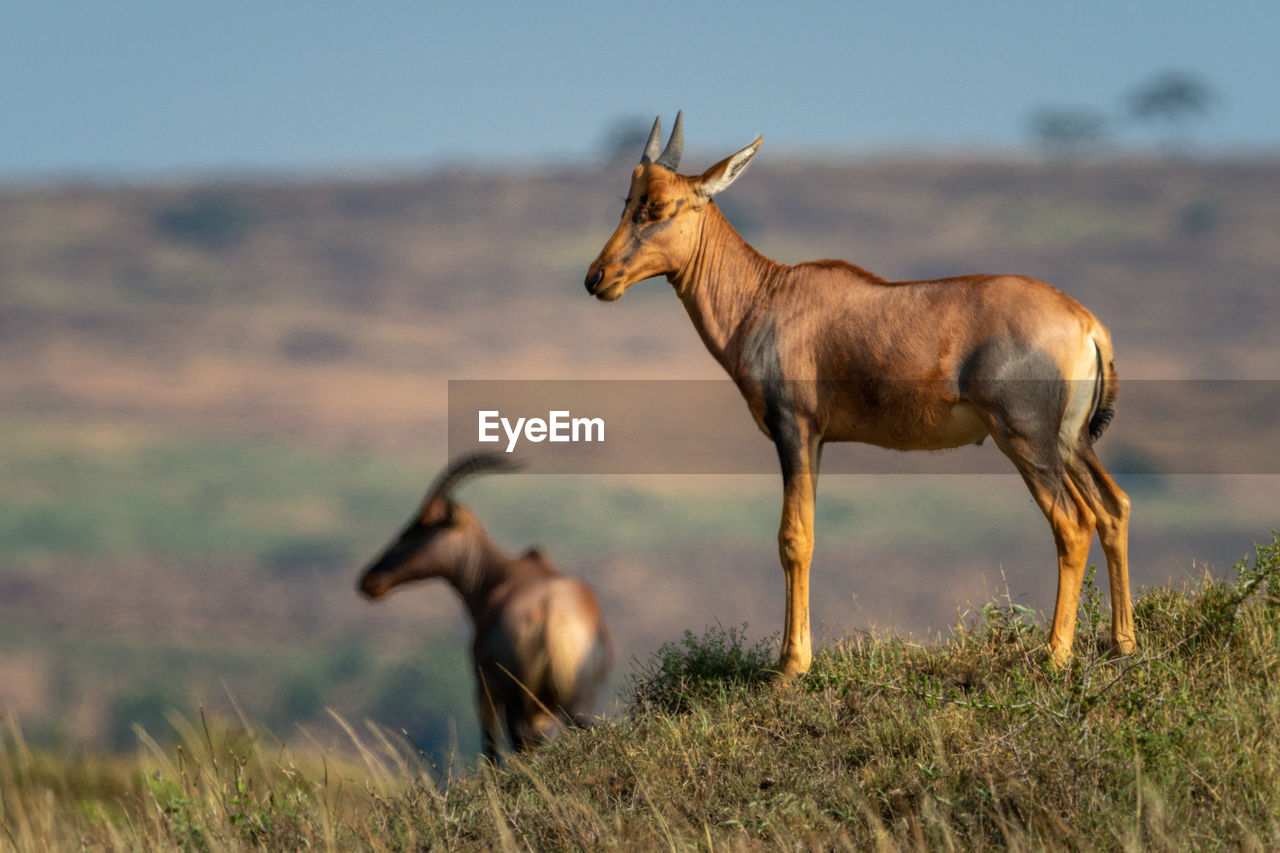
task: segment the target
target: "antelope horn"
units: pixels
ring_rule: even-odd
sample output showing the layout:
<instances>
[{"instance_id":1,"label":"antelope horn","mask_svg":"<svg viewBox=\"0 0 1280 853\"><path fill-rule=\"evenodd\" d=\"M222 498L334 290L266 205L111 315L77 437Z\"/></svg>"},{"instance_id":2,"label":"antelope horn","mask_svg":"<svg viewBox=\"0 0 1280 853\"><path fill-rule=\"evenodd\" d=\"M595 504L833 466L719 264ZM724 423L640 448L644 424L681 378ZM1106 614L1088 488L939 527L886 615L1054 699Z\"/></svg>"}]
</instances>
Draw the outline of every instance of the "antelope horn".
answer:
<instances>
[{"instance_id":1,"label":"antelope horn","mask_svg":"<svg viewBox=\"0 0 1280 853\"><path fill-rule=\"evenodd\" d=\"M677 170L682 155L683 141L682 111L678 111L671 135L665 148L655 163L673 171Z\"/></svg>"},{"instance_id":2,"label":"antelope horn","mask_svg":"<svg viewBox=\"0 0 1280 853\"><path fill-rule=\"evenodd\" d=\"M641 164L646 164L653 163L659 156L659 148L661 140L660 121L660 116L654 119L655 121L640 161Z\"/></svg>"},{"instance_id":3,"label":"antelope horn","mask_svg":"<svg viewBox=\"0 0 1280 853\"><path fill-rule=\"evenodd\" d=\"M491 470L516 470L523 466L520 462L504 454L490 453L479 453L458 458L449 464L445 471L439 475L424 502L424 506L441 497L448 498L451 491L462 481L471 476Z\"/></svg>"}]
</instances>

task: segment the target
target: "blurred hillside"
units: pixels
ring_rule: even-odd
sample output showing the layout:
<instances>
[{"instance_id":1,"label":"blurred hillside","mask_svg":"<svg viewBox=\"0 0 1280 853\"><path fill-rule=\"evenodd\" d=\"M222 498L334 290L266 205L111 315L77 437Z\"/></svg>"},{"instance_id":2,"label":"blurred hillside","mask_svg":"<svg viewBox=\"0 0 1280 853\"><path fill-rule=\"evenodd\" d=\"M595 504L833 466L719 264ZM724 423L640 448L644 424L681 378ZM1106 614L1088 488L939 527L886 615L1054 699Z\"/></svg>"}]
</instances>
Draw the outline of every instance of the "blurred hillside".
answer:
<instances>
[{"instance_id":1,"label":"blurred hillside","mask_svg":"<svg viewBox=\"0 0 1280 853\"><path fill-rule=\"evenodd\" d=\"M352 585L360 566L405 520L445 457L446 380L500 378L720 378L665 282L644 283L614 306L588 299L580 281L617 219L628 176L620 171L443 173L363 180L14 188L0 191L0 617L0 711L18 714L28 735L131 745L131 721L162 730L166 709L237 701L283 737L326 737L325 707L404 729L436 749L456 735L465 749L476 742L459 607L442 587L406 591L377 606L358 599ZM892 279L1006 271L1043 277L1084 302L1112 329L1122 379L1278 379L1280 295L1280 161L774 163L764 156L720 202L731 220L763 253L783 262L841 256ZM530 473L478 481L460 494L512 552L538 541L560 565L598 587L619 645L620 668L685 628L748 622L754 637L780 629L783 593L774 540L780 496L776 477L565 477ZM1055 580L1051 536L1016 475L831 477L822 482L814 572L814 625L836 635L873 627L936 632L999 590L1037 608L1050 607ZM1105 460L1124 454L1134 501L1133 576L1138 586L1232 562L1242 541L1263 540L1280 515L1276 475L1189 478L1142 466L1144 439L1162 430L1123 404L1101 448Z\"/></svg>"}]
</instances>

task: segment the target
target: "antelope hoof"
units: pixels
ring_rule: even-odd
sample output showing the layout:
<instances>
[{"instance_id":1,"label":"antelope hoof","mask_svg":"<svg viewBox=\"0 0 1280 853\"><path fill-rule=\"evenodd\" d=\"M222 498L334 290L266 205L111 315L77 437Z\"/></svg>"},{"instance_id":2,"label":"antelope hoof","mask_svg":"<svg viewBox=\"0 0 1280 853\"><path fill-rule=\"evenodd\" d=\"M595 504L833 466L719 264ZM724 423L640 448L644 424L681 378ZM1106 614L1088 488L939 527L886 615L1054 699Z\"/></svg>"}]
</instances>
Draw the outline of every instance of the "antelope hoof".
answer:
<instances>
[{"instance_id":1,"label":"antelope hoof","mask_svg":"<svg viewBox=\"0 0 1280 853\"><path fill-rule=\"evenodd\" d=\"M778 682L785 683L794 681L796 677L805 673L809 670L809 662L801 659L800 655L785 655L779 659L776 669Z\"/></svg>"},{"instance_id":2,"label":"antelope hoof","mask_svg":"<svg viewBox=\"0 0 1280 853\"><path fill-rule=\"evenodd\" d=\"M1048 658L1047 662L1050 670L1057 672L1063 671L1067 669L1071 661L1072 653L1070 647L1057 646L1050 644L1048 648Z\"/></svg>"},{"instance_id":3,"label":"antelope hoof","mask_svg":"<svg viewBox=\"0 0 1280 853\"><path fill-rule=\"evenodd\" d=\"M1113 638L1111 653L1112 657L1122 657L1130 655L1136 652L1136 640L1131 636L1122 636Z\"/></svg>"},{"instance_id":4,"label":"antelope hoof","mask_svg":"<svg viewBox=\"0 0 1280 853\"><path fill-rule=\"evenodd\" d=\"M773 683L780 685L786 685L794 682L799 674L798 670L794 668L788 669L783 663L779 662L772 673L767 673Z\"/></svg>"}]
</instances>

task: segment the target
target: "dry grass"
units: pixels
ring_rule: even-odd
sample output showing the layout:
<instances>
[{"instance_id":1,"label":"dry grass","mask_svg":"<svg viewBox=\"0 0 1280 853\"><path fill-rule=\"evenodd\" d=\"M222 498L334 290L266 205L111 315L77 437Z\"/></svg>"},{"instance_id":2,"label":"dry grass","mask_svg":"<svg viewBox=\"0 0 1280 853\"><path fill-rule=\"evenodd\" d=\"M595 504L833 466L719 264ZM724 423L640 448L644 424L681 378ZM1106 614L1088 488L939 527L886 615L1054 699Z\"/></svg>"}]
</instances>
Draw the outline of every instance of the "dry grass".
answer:
<instances>
[{"instance_id":1,"label":"dry grass","mask_svg":"<svg viewBox=\"0 0 1280 853\"><path fill-rule=\"evenodd\" d=\"M0 744L0 782L4 789L0 840L17 850L83 849L705 849L1032 848L1133 849L1274 848L1280 839L1280 536L1226 582L1206 578L1193 589L1151 589L1136 604L1141 652L1124 660L1108 658L1100 593L1089 583L1083 601L1077 658L1067 672L1051 672L1043 665L1043 631L1022 607L996 603L939 645L861 637L822 650L810 675L788 687L762 681L762 649L745 646L740 632L719 630L664 647L633 675L635 702L627 713L495 769L432 768L382 730L345 727L351 758L327 750L286 750L242 720L231 727L176 721L177 741L161 745L139 731L142 746L135 760L32 751L12 724Z\"/></svg>"}]
</instances>

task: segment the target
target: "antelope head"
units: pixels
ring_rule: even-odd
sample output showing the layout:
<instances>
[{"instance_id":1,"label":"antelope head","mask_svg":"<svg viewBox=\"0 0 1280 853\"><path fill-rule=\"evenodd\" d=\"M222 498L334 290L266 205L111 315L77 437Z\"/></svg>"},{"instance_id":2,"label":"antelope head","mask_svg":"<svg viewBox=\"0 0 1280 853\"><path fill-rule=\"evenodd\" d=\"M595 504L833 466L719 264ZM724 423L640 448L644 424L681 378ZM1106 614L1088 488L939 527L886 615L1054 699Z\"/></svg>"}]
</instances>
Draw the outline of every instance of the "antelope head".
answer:
<instances>
[{"instance_id":1,"label":"antelope head","mask_svg":"<svg viewBox=\"0 0 1280 853\"><path fill-rule=\"evenodd\" d=\"M443 577L463 591L478 581L480 547L488 539L478 520L465 508L452 500L451 491L465 478L489 470L511 470L520 466L505 457L494 454L479 454L458 459L447 467L428 492L419 509L396 539L365 569L358 584L359 591L370 598L378 599L400 584L412 581Z\"/></svg>"},{"instance_id":2,"label":"antelope head","mask_svg":"<svg viewBox=\"0 0 1280 853\"><path fill-rule=\"evenodd\" d=\"M665 275L670 279L678 274L698 249L704 214L713 195L725 189L740 175L762 144L763 138L758 138L747 147L716 164L698 177L676 174L683 148L682 114L678 113L669 142L659 155L661 139L660 118L656 119L639 164L633 170L629 189L619 225L589 269L585 281L587 292L604 301L616 301L631 285L648 278Z\"/></svg>"}]
</instances>

